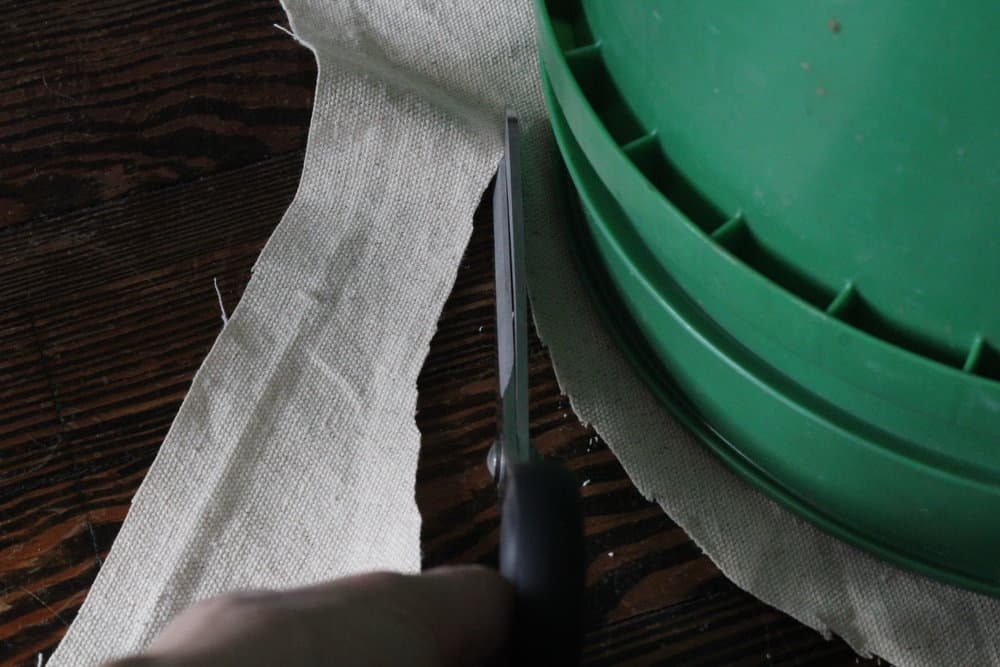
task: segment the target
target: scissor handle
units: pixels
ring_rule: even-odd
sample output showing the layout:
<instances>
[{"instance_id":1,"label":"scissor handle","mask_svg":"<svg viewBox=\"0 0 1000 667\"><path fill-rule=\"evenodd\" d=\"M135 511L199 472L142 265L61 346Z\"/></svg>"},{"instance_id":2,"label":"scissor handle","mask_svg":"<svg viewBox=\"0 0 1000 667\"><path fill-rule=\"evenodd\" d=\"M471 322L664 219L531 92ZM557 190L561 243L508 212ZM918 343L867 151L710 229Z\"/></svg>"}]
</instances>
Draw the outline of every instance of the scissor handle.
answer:
<instances>
[{"instance_id":1,"label":"scissor handle","mask_svg":"<svg viewBox=\"0 0 1000 667\"><path fill-rule=\"evenodd\" d=\"M500 572L515 586L515 600L512 642L512 665L541 665L561 667L579 664L582 650L582 612L584 573L584 549L579 484L574 475L565 468L553 462L540 460L512 465L504 491L500 540Z\"/></svg>"}]
</instances>

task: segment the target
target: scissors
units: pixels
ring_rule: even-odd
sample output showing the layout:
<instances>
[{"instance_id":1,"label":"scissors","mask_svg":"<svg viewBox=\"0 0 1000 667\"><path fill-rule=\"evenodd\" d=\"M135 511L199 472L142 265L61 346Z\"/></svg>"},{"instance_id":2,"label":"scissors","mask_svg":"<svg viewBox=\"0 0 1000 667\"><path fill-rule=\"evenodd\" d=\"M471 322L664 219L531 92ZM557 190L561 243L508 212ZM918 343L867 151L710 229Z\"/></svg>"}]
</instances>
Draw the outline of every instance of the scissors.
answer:
<instances>
[{"instance_id":1,"label":"scissors","mask_svg":"<svg viewBox=\"0 0 1000 667\"><path fill-rule=\"evenodd\" d=\"M514 585L515 601L512 637L512 664L558 666L579 664L582 644L582 615L584 556L579 484L574 474L557 463L543 459L530 445L528 403L527 302L518 120L510 110L505 116L504 153L497 172L493 199L498 395L498 438L490 450L487 462L501 499L500 573Z\"/></svg>"}]
</instances>

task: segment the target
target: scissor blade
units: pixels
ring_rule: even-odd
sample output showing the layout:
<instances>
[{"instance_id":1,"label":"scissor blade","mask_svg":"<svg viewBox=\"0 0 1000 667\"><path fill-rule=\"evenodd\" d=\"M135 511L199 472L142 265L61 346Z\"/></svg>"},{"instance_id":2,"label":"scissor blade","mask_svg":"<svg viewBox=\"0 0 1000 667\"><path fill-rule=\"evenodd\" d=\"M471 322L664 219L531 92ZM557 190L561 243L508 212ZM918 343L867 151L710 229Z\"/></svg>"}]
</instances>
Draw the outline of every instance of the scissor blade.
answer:
<instances>
[{"instance_id":1,"label":"scissor blade","mask_svg":"<svg viewBox=\"0 0 1000 667\"><path fill-rule=\"evenodd\" d=\"M505 152L498 171L493 200L495 272L496 284L496 316L499 392L498 427L499 437L507 463L530 461L531 451L528 435L527 304L525 279L518 126L516 117L508 113L505 125Z\"/></svg>"}]
</instances>

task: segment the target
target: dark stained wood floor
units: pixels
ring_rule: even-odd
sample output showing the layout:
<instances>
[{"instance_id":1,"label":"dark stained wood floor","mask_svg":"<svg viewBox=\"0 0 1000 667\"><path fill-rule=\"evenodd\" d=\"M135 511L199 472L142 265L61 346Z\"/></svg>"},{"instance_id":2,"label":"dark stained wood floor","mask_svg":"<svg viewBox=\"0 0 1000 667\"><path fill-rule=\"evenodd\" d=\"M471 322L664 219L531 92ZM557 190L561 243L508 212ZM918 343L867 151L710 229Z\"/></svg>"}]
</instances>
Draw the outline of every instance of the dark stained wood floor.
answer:
<instances>
[{"instance_id":1,"label":"dark stained wood floor","mask_svg":"<svg viewBox=\"0 0 1000 667\"><path fill-rule=\"evenodd\" d=\"M49 655L75 614L114 540L131 500L221 323L213 280L230 311L238 301L257 255L294 194L304 153L315 73L312 55L272 25L287 23L276 0L31 0L0 0L0 278L0 665L34 665L38 652ZM578 422L559 390L544 347L532 340L532 436L544 453L564 459L588 485L583 489L588 543L586 664L591 665L675 664L680 665L854 665L860 662L842 642L830 642L729 584L659 507L642 500L600 438ZM491 245L488 209L476 216L475 232L421 376L418 422L424 437L416 494L424 515L425 565L495 559L498 522L494 491L482 461L494 433L494 400Z\"/></svg>"}]
</instances>

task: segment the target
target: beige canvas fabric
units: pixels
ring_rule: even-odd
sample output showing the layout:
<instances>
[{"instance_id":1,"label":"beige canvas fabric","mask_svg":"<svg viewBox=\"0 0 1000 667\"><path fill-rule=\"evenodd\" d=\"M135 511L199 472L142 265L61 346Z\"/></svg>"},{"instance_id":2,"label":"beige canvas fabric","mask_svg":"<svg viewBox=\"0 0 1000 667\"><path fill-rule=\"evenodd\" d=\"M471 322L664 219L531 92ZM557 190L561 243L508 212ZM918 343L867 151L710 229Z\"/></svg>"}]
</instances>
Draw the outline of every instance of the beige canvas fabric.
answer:
<instances>
[{"instance_id":1,"label":"beige canvas fabric","mask_svg":"<svg viewBox=\"0 0 1000 667\"><path fill-rule=\"evenodd\" d=\"M680 428L631 371L599 323L576 276L553 193L556 158L540 95L531 2L287 0L294 33L318 56L319 76L307 156L298 194L258 261L244 297L204 362L82 610L50 664L57 666L86 665L141 649L172 615L198 599L232 589L290 587L372 568L419 569L419 516L413 499L419 435L414 423L416 379L471 230L471 216L500 159L502 109L509 104L522 115L529 282L537 325L576 411L603 435L641 491L663 507L737 584L822 632L840 634L860 652L872 652L901 665L977 665L1000 663L1000 602L904 573L828 537L739 481Z\"/></svg>"}]
</instances>

